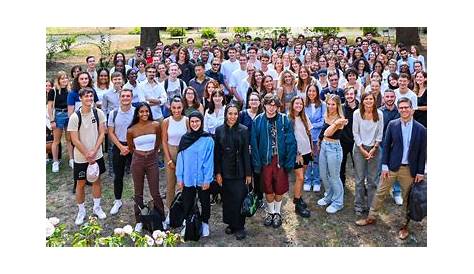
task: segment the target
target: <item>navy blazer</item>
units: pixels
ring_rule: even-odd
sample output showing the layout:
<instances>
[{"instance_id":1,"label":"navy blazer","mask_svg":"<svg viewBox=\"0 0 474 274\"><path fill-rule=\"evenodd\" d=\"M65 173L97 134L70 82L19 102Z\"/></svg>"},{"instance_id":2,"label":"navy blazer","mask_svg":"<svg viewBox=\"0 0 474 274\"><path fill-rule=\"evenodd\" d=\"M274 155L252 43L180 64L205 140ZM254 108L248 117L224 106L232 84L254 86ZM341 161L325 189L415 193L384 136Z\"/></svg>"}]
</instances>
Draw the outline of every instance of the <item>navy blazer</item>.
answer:
<instances>
[{"instance_id":1,"label":"navy blazer","mask_svg":"<svg viewBox=\"0 0 474 274\"><path fill-rule=\"evenodd\" d=\"M401 126L401 119L399 118L389 122L383 144L383 153L382 164L387 165L390 171L396 172L400 169L403 153L403 140ZM427 144L427 137L426 128L420 123L413 119L413 123L408 159L411 176L415 177L418 174L424 174L425 168Z\"/></svg>"}]
</instances>

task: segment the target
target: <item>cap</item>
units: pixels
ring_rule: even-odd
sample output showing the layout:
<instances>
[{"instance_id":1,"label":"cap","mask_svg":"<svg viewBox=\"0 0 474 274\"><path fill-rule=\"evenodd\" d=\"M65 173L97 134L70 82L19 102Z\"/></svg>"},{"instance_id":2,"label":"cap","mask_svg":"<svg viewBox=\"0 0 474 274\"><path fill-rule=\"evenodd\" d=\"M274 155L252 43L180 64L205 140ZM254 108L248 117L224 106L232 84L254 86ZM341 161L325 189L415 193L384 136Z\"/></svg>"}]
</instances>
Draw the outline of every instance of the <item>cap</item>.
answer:
<instances>
[{"instance_id":1,"label":"cap","mask_svg":"<svg viewBox=\"0 0 474 274\"><path fill-rule=\"evenodd\" d=\"M323 76L327 76L327 69L320 69L318 72L318 76L325 75Z\"/></svg>"},{"instance_id":2,"label":"cap","mask_svg":"<svg viewBox=\"0 0 474 274\"><path fill-rule=\"evenodd\" d=\"M99 166L97 162L93 163L95 164L89 164L87 168L86 177L88 182L94 182L98 179L100 172Z\"/></svg>"}]
</instances>

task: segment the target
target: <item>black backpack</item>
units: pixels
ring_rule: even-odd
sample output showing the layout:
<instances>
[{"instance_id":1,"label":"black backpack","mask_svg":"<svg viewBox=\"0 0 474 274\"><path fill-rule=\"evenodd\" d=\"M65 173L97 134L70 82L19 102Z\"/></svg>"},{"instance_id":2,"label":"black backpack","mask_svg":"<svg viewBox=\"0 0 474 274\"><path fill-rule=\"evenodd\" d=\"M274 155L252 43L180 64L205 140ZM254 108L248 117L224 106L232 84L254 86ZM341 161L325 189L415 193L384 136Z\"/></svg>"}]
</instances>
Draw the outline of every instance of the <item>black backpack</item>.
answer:
<instances>
[{"instance_id":1,"label":"black backpack","mask_svg":"<svg viewBox=\"0 0 474 274\"><path fill-rule=\"evenodd\" d=\"M99 131L99 121L98 112L96 108L92 108L93 114L96 122L97 128L98 133ZM80 111L80 109L79 109L75 111L75 112L78 117L78 132L79 132L82 122L82 117Z\"/></svg>"},{"instance_id":2,"label":"black backpack","mask_svg":"<svg viewBox=\"0 0 474 274\"><path fill-rule=\"evenodd\" d=\"M153 201L150 201L149 203L142 208L137 204L140 210L140 221L143 225L143 228L151 233L152 233L156 230L164 231L163 230L163 217L161 213L153 206Z\"/></svg>"},{"instance_id":3,"label":"black backpack","mask_svg":"<svg viewBox=\"0 0 474 274\"><path fill-rule=\"evenodd\" d=\"M185 218L183 200L182 196L182 192L178 192L175 197L171 205L169 213L170 227L175 228L182 226L183 222Z\"/></svg>"},{"instance_id":4,"label":"black backpack","mask_svg":"<svg viewBox=\"0 0 474 274\"><path fill-rule=\"evenodd\" d=\"M185 241L198 241L200 238L202 230L202 222L200 213L199 208L197 204L197 197L196 197L192 212L186 219L185 233L184 238Z\"/></svg>"},{"instance_id":5,"label":"black backpack","mask_svg":"<svg viewBox=\"0 0 474 274\"><path fill-rule=\"evenodd\" d=\"M418 222L423 220L423 218L427 216L427 185L426 181L421 181L423 182L413 183L411 188L408 199L408 218Z\"/></svg>"}]
</instances>

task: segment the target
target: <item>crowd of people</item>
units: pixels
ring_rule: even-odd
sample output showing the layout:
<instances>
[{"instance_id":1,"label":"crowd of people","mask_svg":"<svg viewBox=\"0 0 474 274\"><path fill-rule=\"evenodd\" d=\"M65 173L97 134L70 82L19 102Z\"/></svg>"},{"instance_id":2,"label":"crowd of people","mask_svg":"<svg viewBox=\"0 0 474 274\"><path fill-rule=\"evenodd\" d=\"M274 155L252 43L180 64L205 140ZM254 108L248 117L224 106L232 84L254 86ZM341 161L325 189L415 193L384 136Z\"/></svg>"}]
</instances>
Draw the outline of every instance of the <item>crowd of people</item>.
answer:
<instances>
[{"instance_id":1,"label":"crowd of people","mask_svg":"<svg viewBox=\"0 0 474 274\"><path fill-rule=\"evenodd\" d=\"M267 212L262 224L276 229L282 225L281 205L286 193L292 192L295 213L303 218L312 216L308 204L303 199L303 191L324 192L324 197L314 202L329 214L335 214L344 207L344 193L347 186L346 167L350 154L355 173L355 200L352 206L359 226L374 224L385 197L390 193L396 204L406 206L410 186L424 180L426 162L427 80L426 63L417 46L379 42L369 33L349 45L346 37L294 37L281 33L277 40L237 34L232 38L204 40L201 48L196 47L194 38L187 38L185 46L175 43L169 46L158 40L154 48L135 47L135 56L128 58L121 52L114 53L112 68L97 68L95 56L87 56L85 64L73 66L69 74L60 70L53 81L46 81L47 113L47 140L54 174L59 171L63 134L70 166L73 170L78 211L75 223L81 225L86 215L84 187L92 183L93 211L101 220L107 217L101 206L101 188L100 177L89 180L89 167L94 164L100 175L108 169L113 176L115 200L110 211L111 216L118 214L122 205L123 178L129 168L133 180L135 205L136 231L141 231L140 211L144 206L143 197L145 177L156 209L165 217L178 190L182 192L185 215L191 214L196 198L200 203L202 214L202 236L210 236L211 205L221 197L224 223L228 225L225 231L240 240L246 238L245 219L239 211L249 190L257 194L258 206ZM166 194L160 195L159 180L160 166L166 169ZM408 222L404 222L398 236L405 240L408 235ZM290 192L289 174L294 171L295 181ZM170 223L168 218L162 223L165 227Z\"/></svg>"}]
</instances>

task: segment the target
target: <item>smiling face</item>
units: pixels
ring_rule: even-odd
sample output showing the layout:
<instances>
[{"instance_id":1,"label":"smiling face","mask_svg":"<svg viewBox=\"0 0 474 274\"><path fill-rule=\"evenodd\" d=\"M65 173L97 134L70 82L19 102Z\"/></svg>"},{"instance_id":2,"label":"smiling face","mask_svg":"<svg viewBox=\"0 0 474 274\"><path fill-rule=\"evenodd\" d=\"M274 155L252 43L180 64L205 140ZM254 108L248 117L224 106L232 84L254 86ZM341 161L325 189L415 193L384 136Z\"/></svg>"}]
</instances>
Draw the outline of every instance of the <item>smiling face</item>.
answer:
<instances>
[{"instance_id":1,"label":"smiling face","mask_svg":"<svg viewBox=\"0 0 474 274\"><path fill-rule=\"evenodd\" d=\"M333 115L337 114L337 103L332 99L328 99L326 104L327 106L327 108L328 114Z\"/></svg>"},{"instance_id":2,"label":"smiling face","mask_svg":"<svg viewBox=\"0 0 474 274\"><path fill-rule=\"evenodd\" d=\"M263 84L266 90L269 91L273 91L273 81L271 77L265 77Z\"/></svg>"},{"instance_id":3,"label":"smiling face","mask_svg":"<svg viewBox=\"0 0 474 274\"><path fill-rule=\"evenodd\" d=\"M269 117L270 118L275 116L277 112L277 108L278 108L274 101L273 103L267 104L264 106L267 117Z\"/></svg>"},{"instance_id":4,"label":"smiling face","mask_svg":"<svg viewBox=\"0 0 474 274\"><path fill-rule=\"evenodd\" d=\"M90 77L88 73L81 73L78 78L78 81L81 88L87 87L90 81Z\"/></svg>"},{"instance_id":5,"label":"smiling face","mask_svg":"<svg viewBox=\"0 0 474 274\"><path fill-rule=\"evenodd\" d=\"M93 103L94 99L94 95L93 92L88 92L82 96L80 96L80 100L82 104L82 106L89 107L91 107Z\"/></svg>"},{"instance_id":6,"label":"smiling face","mask_svg":"<svg viewBox=\"0 0 474 274\"><path fill-rule=\"evenodd\" d=\"M212 98L213 101L215 106L222 106L222 103L224 98L220 92L216 92L214 96Z\"/></svg>"},{"instance_id":7,"label":"smiling face","mask_svg":"<svg viewBox=\"0 0 474 274\"><path fill-rule=\"evenodd\" d=\"M389 106L390 107L394 105L395 101L395 93L393 92L387 92L387 90L384 94L384 101L385 105Z\"/></svg>"},{"instance_id":8,"label":"smiling face","mask_svg":"<svg viewBox=\"0 0 474 274\"><path fill-rule=\"evenodd\" d=\"M309 99L311 102L315 100L316 100L317 96L318 96L318 92L315 86L313 85L312 85L308 88L307 93L307 95Z\"/></svg>"},{"instance_id":9,"label":"smiling face","mask_svg":"<svg viewBox=\"0 0 474 274\"><path fill-rule=\"evenodd\" d=\"M189 121L190 124L190 128L193 130L191 131L198 131L200 129L201 125L201 120L197 117L191 117Z\"/></svg>"},{"instance_id":10,"label":"smiling face","mask_svg":"<svg viewBox=\"0 0 474 274\"><path fill-rule=\"evenodd\" d=\"M129 106L131 104L132 96L132 92L128 90L125 90L120 92L120 104L124 106Z\"/></svg>"},{"instance_id":11,"label":"smiling face","mask_svg":"<svg viewBox=\"0 0 474 274\"><path fill-rule=\"evenodd\" d=\"M406 121L410 119L413 112L412 107L411 107L409 102L401 102L398 104L398 108L400 115L401 119Z\"/></svg>"},{"instance_id":12,"label":"smiling face","mask_svg":"<svg viewBox=\"0 0 474 274\"><path fill-rule=\"evenodd\" d=\"M98 79L98 83L101 84L106 84L108 81L108 77L109 77L108 73L104 70L102 70L99 75Z\"/></svg>"},{"instance_id":13,"label":"smiling face","mask_svg":"<svg viewBox=\"0 0 474 274\"><path fill-rule=\"evenodd\" d=\"M59 82L60 88L64 88L67 87L67 86L69 82L68 76L64 74L60 77ZM48 87L48 83L51 89L51 86L49 82L47 82L46 85L46 89L49 90Z\"/></svg>"},{"instance_id":14,"label":"smiling face","mask_svg":"<svg viewBox=\"0 0 474 274\"><path fill-rule=\"evenodd\" d=\"M178 118L182 116L183 107L183 103L180 101L172 101L171 105L170 106L172 115L174 118Z\"/></svg>"},{"instance_id":15,"label":"smiling face","mask_svg":"<svg viewBox=\"0 0 474 274\"><path fill-rule=\"evenodd\" d=\"M233 106L228 108L226 118L227 124L230 126L232 126L236 124L238 119L238 108Z\"/></svg>"},{"instance_id":16,"label":"smiling face","mask_svg":"<svg viewBox=\"0 0 474 274\"><path fill-rule=\"evenodd\" d=\"M366 96L363 100L364 107L367 109L369 108L373 108L374 106L374 98L372 94L370 94Z\"/></svg>"},{"instance_id":17,"label":"smiling face","mask_svg":"<svg viewBox=\"0 0 474 274\"><path fill-rule=\"evenodd\" d=\"M255 94L251 94L249 98L249 104L250 108L256 109L260 106L260 102L259 97Z\"/></svg>"},{"instance_id":18,"label":"smiling face","mask_svg":"<svg viewBox=\"0 0 474 274\"><path fill-rule=\"evenodd\" d=\"M141 106L138 111L138 115L140 120L143 121L147 121L149 117L150 113L149 115L149 110L147 106Z\"/></svg>"},{"instance_id":19,"label":"smiling face","mask_svg":"<svg viewBox=\"0 0 474 274\"><path fill-rule=\"evenodd\" d=\"M423 73L419 72L414 75L416 75L415 77L415 81L418 85L422 85L424 86L426 82L426 79Z\"/></svg>"},{"instance_id":20,"label":"smiling face","mask_svg":"<svg viewBox=\"0 0 474 274\"><path fill-rule=\"evenodd\" d=\"M296 115L297 116L299 116L304 107L304 104L303 99L299 98L296 98L293 103L292 108Z\"/></svg>"}]
</instances>

